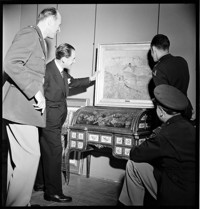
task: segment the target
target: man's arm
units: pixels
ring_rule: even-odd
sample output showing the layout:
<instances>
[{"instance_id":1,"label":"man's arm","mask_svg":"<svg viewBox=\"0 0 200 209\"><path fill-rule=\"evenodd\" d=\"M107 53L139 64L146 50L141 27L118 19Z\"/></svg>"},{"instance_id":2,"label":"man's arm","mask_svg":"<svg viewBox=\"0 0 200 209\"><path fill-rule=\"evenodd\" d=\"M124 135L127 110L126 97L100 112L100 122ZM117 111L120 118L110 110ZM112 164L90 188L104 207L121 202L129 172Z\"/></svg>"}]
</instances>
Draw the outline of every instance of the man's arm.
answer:
<instances>
[{"instance_id":1,"label":"man's arm","mask_svg":"<svg viewBox=\"0 0 200 209\"><path fill-rule=\"evenodd\" d=\"M69 87L75 88L76 87L89 86L90 82L94 81L94 79L95 81L98 74L98 72L95 72L92 76L83 78L73 78L72 76L68 74L68 79Z\"/></svg>"},{"instance_id":2,"label":"man's arm","mask_svg":"<svg viewBox=\"0 0 200 209\"><path fill-rule=\"evenodd\" d=\"M159 158L157 157L161 156L160 145L160 138L158 136L150 138L145 141L140 145L136 147L133 147L130 152L130 160L133 160L135 162L145 162L149 163L156 158Z\"/></svg>"},{"instance_id":3,"label":"man's arm","mask_svg":"<svg viewBox=\"0 0 200 209\"><path fill-rule=\"evenodd\" d=\"M36 47L37 35L35 32L33 32L31 28L26 28L19 32L15 37L12 44L7 53L5 57L4 64L4 70L15 83L28 98L32 98L38 91L42 89L42 83L40 79L43 76L39 66L38 67L37 71L30 68L30 64L27 68L27 63Z\"/></svg>"},{"instance_id":4,"label":"man's arm","mask_svg":"<svg viewBox=\"0 0 200 209\"><path fill-rule=\"evenodd\" d=\"M167 77L163 71L161 70L163 69L155 68L154 72L153 73L153 79L155 86L157 86L161 84L168 84Z\"/></svg>"}]
</instances>

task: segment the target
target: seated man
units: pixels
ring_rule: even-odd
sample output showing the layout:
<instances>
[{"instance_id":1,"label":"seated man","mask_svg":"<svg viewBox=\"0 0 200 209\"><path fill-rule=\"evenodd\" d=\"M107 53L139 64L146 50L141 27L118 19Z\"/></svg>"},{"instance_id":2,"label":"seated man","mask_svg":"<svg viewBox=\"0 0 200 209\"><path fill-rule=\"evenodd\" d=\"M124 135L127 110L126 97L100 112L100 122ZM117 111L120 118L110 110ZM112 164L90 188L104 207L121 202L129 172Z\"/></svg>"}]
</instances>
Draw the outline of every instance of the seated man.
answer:
<instances>
[{"instance_id":1,"label":"seated man","mask_svg":"<svg viewBox=\"0 0 200 209\"><path fill-rule=\"evenodd\" d=\"M158 86L154 89L155 101L157 107L156 111L159 119L163 122L161 126L155 130L151 136L138 147L133 147L130 152L130 159L127 163L126 168L126 173L121 193L119 199L120 202L125 205L143 205L145 192L145 189L156 199L157 205L182 206L180 205L195 206L195 141L196 137L195 133L195 129L187 120L183 118L181 114L188 105L188 101L185 95L180 91L174 87L164 84Z\"/></svg>"}]
</instances>

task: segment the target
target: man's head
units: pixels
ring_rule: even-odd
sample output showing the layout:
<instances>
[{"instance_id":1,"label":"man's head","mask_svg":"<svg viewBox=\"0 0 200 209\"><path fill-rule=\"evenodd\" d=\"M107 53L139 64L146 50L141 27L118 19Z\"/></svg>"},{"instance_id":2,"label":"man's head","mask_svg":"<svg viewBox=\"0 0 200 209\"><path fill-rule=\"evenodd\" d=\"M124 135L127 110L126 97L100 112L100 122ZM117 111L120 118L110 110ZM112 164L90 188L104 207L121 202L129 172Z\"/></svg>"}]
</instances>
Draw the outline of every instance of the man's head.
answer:
<instances>
[{"instance_id":1,"label":"man's head","mask_svg":"<svg viewBox=\"0 0 200 209\"><path fill-rule=\"evenodd\" d=\"M38 16L38 20L37 18L38 23L38 27L40 28L44 38L48 38L46 37L53 39L60 30L61 20L61 16L57 9L53 8L47 8L41 11L39 15Z\"/></svg>"},{"instance_id":2,"label":"man's head","mask_svg":"<svg viewBox=\"0 0 200 209\"><path fill-rule=\"evenodd\" d=\"M56 53L56 58L60 63L63 68L65 68L69 69L73 63L75 63L76 54L75 53L75 48L69 44L65 43L62 44L61 44L57 47L56 51L55 55Z\"/></svg>"},{"instance_id":3,"label":"man's head","mask_svg":"<svg viewBox=\"0 0 200 209\"><path fill-rule=\"evenodd\" d=\"M169 52L170 42L167 36L166 36L162 34L158 34L154 36L151 42L151 55L153 58L155 63L156 62L160 59L160 58L166 54L170 53Z\"/></svg>"},{"instance_id":4,"label":"man's head","mask_svg":"<svg viewBox=\"0 0 200 209\"><path fill-rule=\"evenodd\" d=\"M174 87L166 84L160 84L162 85L158 85L154 90L155 102L157 107L156 111L158 116L161 121L165 122L170 118L177 114L179 114L183 111L185 110L189 103L187 98L181 91Z\"/></svg>"}]
</instances>

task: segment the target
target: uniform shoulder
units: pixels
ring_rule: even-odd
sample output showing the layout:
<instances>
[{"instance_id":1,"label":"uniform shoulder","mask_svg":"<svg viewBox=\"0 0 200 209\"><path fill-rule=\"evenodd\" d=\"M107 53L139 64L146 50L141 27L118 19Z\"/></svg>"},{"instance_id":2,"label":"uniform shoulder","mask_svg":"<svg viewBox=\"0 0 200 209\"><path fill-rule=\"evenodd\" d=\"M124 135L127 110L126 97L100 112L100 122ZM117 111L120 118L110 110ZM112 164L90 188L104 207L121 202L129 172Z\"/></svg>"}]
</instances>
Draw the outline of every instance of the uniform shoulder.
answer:
<instances>
[{"instance_id":1,"label":"uniform shoulder","mask_svg":"<svg viewBox=\"0 0 200 209\"><path fill-rule=\"evenodd\" d=\"M26 27L25 27L19 30L17 34L17 37L19 35L25 37L27 37L31 40L37 37L38 37L37 32L32 27L28 26Z\"/></svg>"},{"instance_id":2,"label":"uniform shoulder","mask_svg":"<svg viewBox=\"0 0 200 209\"><path fill-rule=\"evenodd\" d=\"M173 56L173 58L182 62L186 62L185 58L184 58L180 56Z\"/></svg>"}]
</instances>

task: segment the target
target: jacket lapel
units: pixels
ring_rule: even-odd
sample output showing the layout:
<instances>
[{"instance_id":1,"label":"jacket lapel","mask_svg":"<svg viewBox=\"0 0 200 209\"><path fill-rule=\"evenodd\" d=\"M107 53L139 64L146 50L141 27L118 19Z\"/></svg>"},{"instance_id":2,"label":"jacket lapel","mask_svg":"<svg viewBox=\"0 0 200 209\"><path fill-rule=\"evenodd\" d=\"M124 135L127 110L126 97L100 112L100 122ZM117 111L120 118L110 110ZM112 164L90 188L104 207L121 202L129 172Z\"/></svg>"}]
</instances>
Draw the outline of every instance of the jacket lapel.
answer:
<instances>
[{"instance_id":1,"label":"jacket lapel","mask_svg":"<svg viewBox=\"0 0 200 209\"><path fill-rule=\"evenodd\" d=\"M69 89L68 82L68 75L66 71L64 69L63 74L63 78L65 86L65 91L66 95L65 96L69 95L68 94Z\"/></svg>"},{"instance_id":2,"label":"jacket lapel","mask_svg":"<svg viewBox=\"0 0 200 209\"><path fill-rule=\"evenodd\" d=\"M61 75L59 70L56 65L54 59L52 62L53 73L55 77L56 81L56 82L60 87L62 90L65 96L66 94L66 90L64 80Z\"/></svg>"}]
</instances>

